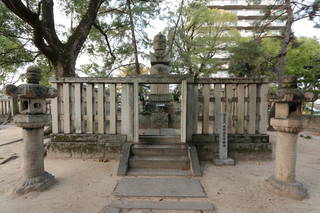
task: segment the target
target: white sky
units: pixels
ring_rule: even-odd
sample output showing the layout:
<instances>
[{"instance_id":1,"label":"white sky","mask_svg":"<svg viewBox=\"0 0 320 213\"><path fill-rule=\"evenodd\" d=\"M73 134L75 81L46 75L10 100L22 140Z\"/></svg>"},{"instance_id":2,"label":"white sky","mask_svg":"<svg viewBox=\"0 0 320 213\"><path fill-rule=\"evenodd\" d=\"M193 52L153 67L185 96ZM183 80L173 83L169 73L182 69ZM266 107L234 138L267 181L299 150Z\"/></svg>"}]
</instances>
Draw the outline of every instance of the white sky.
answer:
<instances>
[{"instance_id":1,"label":"white sky","mask_svg":"<svg viewBox=\"0 0 320 213\"><path fill-rule=\"evenodd\" d=\"M316 38L319 42L320 40L320 29L313 28L314 24L306 19L305 19L294 23L292 29L295 35L295 36L300 37L302 36L307 37L311 37ZM151 26L155 26L154 27L146 29L147 32L150 39L151 39L159 32L163 31L166 26L166 22L158 19L155 19L151 21ZM69 19L70 18L65 17L58 13L59 9L59 5L55 5L55 12L56 24L60 24L65 26L68 27L70 26L70 21L65 21ZM179 5L180 1L174 0L166 0L166 5L170 4L170 10L176 10L176 9ZM77 66L75 67L79 68L81 64L89 63L88 62L88 56L84 55L82 55L78 58L77 62ZM142 61L144 63L148 64L148 62Z\"/></svg>"}]
</instances>

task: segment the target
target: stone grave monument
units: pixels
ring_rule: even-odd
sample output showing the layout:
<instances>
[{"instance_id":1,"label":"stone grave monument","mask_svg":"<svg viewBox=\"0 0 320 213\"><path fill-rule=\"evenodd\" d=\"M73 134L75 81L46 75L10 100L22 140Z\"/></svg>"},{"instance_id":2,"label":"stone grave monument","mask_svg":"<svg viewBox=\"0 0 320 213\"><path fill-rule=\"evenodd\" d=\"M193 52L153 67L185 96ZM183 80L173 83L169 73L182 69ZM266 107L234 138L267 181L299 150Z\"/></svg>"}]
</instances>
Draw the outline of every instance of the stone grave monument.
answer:
<instances>
[{"instance_id":1,"label":"stone grave monument","mask_svg":"<svg viewBox=\"0 0 320 213\"><path fill-rule=\"evenodd\" d=\"M144 116L145 120L146 119L151 121L145 123L149 123L149 128L153 129L170 128L170 116L173 112L173 100L172 96L169 92L169 84L152 84L148 102L145 107L145 109L149 114L148 116ZM166 49L166 37L162 33L158 33L153 40L153 46L154 52L150 52L151 71L151 75L168 75L170 70L170 62L169 55Z\"/></svg>"}]
</instances>

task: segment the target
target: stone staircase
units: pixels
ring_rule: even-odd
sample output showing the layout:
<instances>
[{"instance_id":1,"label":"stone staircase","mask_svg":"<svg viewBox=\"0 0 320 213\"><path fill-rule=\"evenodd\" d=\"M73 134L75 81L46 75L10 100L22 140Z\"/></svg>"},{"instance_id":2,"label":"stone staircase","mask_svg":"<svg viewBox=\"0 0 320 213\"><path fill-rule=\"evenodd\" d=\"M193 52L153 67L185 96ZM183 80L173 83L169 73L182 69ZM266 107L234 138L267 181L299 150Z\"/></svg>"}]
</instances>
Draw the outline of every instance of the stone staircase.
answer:
<instances>
[{"instance_id":1,"label":"stone staircase","mask_svg":"<svg viewBox=\"0 0 320 213\"><path fill-rule=\"evenodd\" d=\"M193 175L196 176L200 176L199 172L200 170L199 162L196 155L196 159L192 158L191 148L187 144L183 144L180 142L180 137L176 136L141 136L139 144L133 144L128 151L131 153L127 154L128 158L127 163L127 171L125 175L136 176L189 176ZM199 171L195 173L193 167L196 165ZM126 155L123 152L122 155Z\"/></svg>"}]
</instances>

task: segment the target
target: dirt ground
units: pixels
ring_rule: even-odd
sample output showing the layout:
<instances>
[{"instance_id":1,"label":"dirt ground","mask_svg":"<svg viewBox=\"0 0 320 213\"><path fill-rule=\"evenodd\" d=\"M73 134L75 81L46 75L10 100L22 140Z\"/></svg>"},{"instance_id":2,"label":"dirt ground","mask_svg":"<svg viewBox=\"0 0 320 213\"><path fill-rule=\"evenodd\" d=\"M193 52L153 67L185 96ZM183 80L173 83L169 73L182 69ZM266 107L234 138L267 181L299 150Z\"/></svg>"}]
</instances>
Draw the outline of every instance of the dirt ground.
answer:
<instances>
[{"instance_id":1,"label":"dirt ground","mask_svg":"<svg viewBox=\"0 0 320 213\"><path fill-rule=\"evenodd\" d=\"M0 162L7 157L16 152L20 157L0 166L0 213L71 213L75 212L80 213L98 213L102 209L113 199L118 199L111 196L112 191L116 183L121 178L116 176L117 165L118 161L101 162L95 161L46 159L45 164L46 170L56 176L58 183L47 191L40 193L30 193L21 197L15 197L9 194L14 185L20 180L22 159L21 157L22 143L20 142L8 145L2 146L1 145L9 141L15 140L21 137L21 129L12 126L0 127ZM218 213L299 213L303 212L310 213L320 213L320 136L312 136L311 140L299 136L297 171L297 179L305 184L309 191L309 198L302 201L296 201L276 196L266 191L263 186L264 180L272 174L273 165L272 161L239 161L235 167L219 167L215 166L210 163L205 163L204 176L200 179L203 184L208 195L208 200L214 204ZM274 140L273 132L270 140ZM309 135L307 132L302 134Z\"/></svg>"}]
</instances>

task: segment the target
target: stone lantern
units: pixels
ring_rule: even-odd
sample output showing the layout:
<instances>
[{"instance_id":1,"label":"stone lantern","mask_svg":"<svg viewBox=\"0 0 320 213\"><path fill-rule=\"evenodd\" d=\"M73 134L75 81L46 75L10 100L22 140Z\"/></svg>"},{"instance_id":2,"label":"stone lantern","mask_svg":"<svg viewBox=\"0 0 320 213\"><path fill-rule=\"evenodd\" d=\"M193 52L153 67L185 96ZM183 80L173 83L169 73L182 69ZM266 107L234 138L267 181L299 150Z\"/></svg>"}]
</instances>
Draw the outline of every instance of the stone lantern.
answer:
<instances>
[{"instance_id":1,"label":"stone lantern","mask_svg":"<svg viewBox=\"0 0 320 213\"><path fill-rule=\"evenodd\" d=\"M269 190L277 194L291 198L301 200L307 196L307 191L302 184L297 181L295 173L297 153L297 138L298 134L303 128L303 118L301 110L301 106L304 101L312 101L316 97L311 93L304 93L297 88L297 78L294 76L284 76L282 87L274 93L269 93L268 96L269 101L275 103L275 118L271 118L271 124L277 132L277 136L275 158L275 168L274 175L266 180L266 185Z\"/></svg>"},{"instance_id":2,"label":"stone lantern","mask_svg":"<svg viewBox=\"0 0 320 213\"><path fill-rule=\"evenodd\" d=\"M26 78L27 83L19 86L9 85L6 86L4 92L8 95L18 100L19 109L17 114L13 118L16 125L22 128L23 132L23 141L24 145L23 156L23 182L13 191L19 195L33 191L42 191L46 189L50 186L55 183L55 177L44 170L44 156L43 133L43 128L50 120L50 115L46 113L46 98L53 98L57 96L57 92L54 88L50 88L39 85L39 82L41 78L41 72L38 66L31 66L27 68Z\"/></svg>"}]
</instances>

